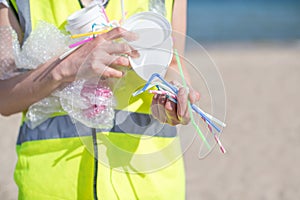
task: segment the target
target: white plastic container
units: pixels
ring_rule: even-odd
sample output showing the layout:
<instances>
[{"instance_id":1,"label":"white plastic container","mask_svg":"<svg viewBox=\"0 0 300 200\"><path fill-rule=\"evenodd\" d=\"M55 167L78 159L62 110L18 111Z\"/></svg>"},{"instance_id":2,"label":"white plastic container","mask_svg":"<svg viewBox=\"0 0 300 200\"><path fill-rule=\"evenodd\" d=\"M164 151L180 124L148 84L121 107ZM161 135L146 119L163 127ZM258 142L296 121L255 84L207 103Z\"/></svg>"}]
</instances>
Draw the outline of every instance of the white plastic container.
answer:
<instances>
[{"instance_id":1,"label":"white plastic container","mask_svg":"<svg viewBox=\"0 0 300 200\"><path fill-rule=\"evenodd\" d=\"M138 40L128 43L133 47L140 52L140 58L133 58L129 57L129 60L132 67L139 76L145 80L148 80L153 73L157 73L164 76L171 61L173 56L173 42L171 37L172 29L170 23L161 15L157 14L153 12L143 12L132 16L124 22L123 27L128 30L137 33L139 37Z\"/></svg>"},{"instance_id":2,"label":"white plastic container","mask_svg":"<svg viewBox=\"0 0 300 200\"><path fill-rule=\"evenodd\" d=\"M74 13L67 18L67 22L66 29L68 31L72 34L78 34L82 33L91 32L92 30L92 26L94 23L98 24L107 23L104 15L102 12L101 5L97 4L96 4L89 6L78 11Z\"/></svg>"}]
</instances>

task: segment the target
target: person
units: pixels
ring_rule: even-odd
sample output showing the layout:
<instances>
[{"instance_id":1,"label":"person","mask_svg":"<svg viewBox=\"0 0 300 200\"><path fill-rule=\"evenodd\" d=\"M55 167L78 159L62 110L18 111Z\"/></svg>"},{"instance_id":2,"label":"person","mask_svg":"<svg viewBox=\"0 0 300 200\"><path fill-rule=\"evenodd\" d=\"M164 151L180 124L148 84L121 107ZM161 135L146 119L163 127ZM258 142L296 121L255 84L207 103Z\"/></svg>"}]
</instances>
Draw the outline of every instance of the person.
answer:
<instances>
[{"instance_id":1,"label":"person","mask_svg":"<svg viewBox=\"0 0 300 200\"><path fill-rule=\"evenodd\" d=\"M178 104L174 104L163 95L153 95L145 94L131 99L131 95L136 86L145 83L130 69L125 75L119 67L127 68L130 64L127 57L115 55L139 56L138 52L125 43L114 43L113 40L120 38L134 40L136 35L121 28L115 28L108 32L100 35L93 40L83 45L77 50L60 62L53 58L33 70L0 80L0 111L2 115L8 116L15 113L24 112L34 103L48 96L57 89L65 86L75 80L79 70L84 70L84 74L90 78L102 76L108 78L122 79L125 86L114 90L114 94L117 100L115 126L110 130L105 132L88 128L83 125L77 127L66 113L57 113L35 128L29 128L24 119L21 125L17 145L18 160L15 171L15 180L19 189L19 199L153 199L185 199L185 185L184 168L179 139L176 133L175 125L188 123L189 119L187 104L187 98L192 102L199 100L199 94L191 89L189 93L181 87L178 94ZM10 27L16 32L21 43L25 41L35 27L38 20L42 20L54 24L57 28L62 28L67 16L92 2L87 0L78 1L72 0L56 1L52 0L32 1L14 1L0 0L0 30L4 27ZM171 21L174 30L184 34L186 27L186 1L180 1L164 0L167 19ZM138 12L147 11L148 0L135 1L125 0L125 5L128 16ZM106 6L108 16L112 19L120 19L120 0L109 0ZM15 67L12 56L8 58L0 55L1 73L5 74L7 69L14 71ZM1 48L12 49L11 38L0 40ZM174 73L170 69L165 78L171 80ZM169 68L177 68L174 57ZM3 62L8 59L12 61L5 69ZM184 42L177 41L177 46L183 46ZM142 135L151 135L148 139L143 139ZM161 109L153 109L155 103ZM142 127L150 127L152 122L152 128L146 130ZM42 74L44 78L36 81ZM155 119L149 118L150 112ZM166 124L159 126L159 121ZM142 104L136 105L141 100ZM76 130L80 129L80 135ZM119 119L123 124L118 123Z\"/></svg>"}]
</instances>

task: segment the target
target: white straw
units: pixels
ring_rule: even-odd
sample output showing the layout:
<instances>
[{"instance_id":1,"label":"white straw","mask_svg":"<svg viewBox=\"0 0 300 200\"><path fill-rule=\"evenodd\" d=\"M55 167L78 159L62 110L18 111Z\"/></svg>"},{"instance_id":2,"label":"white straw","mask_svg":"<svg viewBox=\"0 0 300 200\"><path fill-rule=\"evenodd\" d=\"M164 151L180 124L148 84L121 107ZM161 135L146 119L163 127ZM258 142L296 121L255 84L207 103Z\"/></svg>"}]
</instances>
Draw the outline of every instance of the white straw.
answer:
<instances>
[{"instance_id":1,"label":"white straw","mask_svg":"<svg viewBox=\"0 0 300 200\"><path fill-rule=\"evenodd\" d=\"M124 4L124 0L120 0L121 4L122 20L122 24L125 20L125 11Z\"/></svg>"},{"instance_id":2,"label":"white straw","mask_svg":"<svg viewBox=\"0 0 300 200\"><path fill-rule=\"evenodd\" d=\"M211 120L219 124L220 126L225 127L226 127L226 124L220 120L205 112L201 109L202 108L197 107L205 116L206 114L206 118L207 117Z\"/></svg>"},{"instance_id":3,"label":"white straw","mask_svg":"<svg viewBox=\"0 0 300 200\"><path fill-rule=\"evenodd\" d=\"M62 60L68 56L72 53L77 49L81 46L80 45L67 51L60 56L59 59Z\"/></svg>"}]
</instances>

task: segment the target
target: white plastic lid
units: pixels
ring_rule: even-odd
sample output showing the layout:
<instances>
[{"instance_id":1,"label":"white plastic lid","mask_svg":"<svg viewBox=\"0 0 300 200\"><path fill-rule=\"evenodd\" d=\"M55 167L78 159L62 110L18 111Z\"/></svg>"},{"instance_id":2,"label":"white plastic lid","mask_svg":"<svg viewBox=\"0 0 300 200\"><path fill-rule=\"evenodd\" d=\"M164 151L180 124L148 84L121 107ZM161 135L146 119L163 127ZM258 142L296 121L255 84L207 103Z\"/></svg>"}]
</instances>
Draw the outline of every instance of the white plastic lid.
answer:
<instances>
[{"instance_id":1,"label":"white plastic lid","mask_svg":"<svg viewBox=\"0 0 300 200\"><path fill-rule=\"evenodd\" d=\"M125 21L122 27L126 29L127 30L132 31L138 34L139 35L139 39L135 41L131 42L128 43L134 47L140 47L147 48L151 47L158 46L161 44L170 37L172 28L170 24L165 17L156 13L152 12L142 12L132 16L126 20Z\"/></svg>"}]
</instances>

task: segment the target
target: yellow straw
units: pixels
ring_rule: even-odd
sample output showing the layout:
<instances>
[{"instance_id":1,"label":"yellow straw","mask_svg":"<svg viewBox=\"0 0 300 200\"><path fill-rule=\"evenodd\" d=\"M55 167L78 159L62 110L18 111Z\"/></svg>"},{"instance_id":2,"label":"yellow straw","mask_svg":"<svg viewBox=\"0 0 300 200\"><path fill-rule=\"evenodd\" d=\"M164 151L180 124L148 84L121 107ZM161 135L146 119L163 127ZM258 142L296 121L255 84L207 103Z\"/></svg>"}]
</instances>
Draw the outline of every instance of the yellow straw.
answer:
<instances>
[{"instance_id":1,"label":"yellow straw","mask_svg":"<svg viewBox=\"0 0 300 200\"><path fill-rule=\"evenodd\" d=\"M69 36L74 39L74 38L78 38L92 35L100 34L108 32L110 29L105 29L105 30L93 32L90 32L79 34Z\"/></svg>"}]
</instances>

